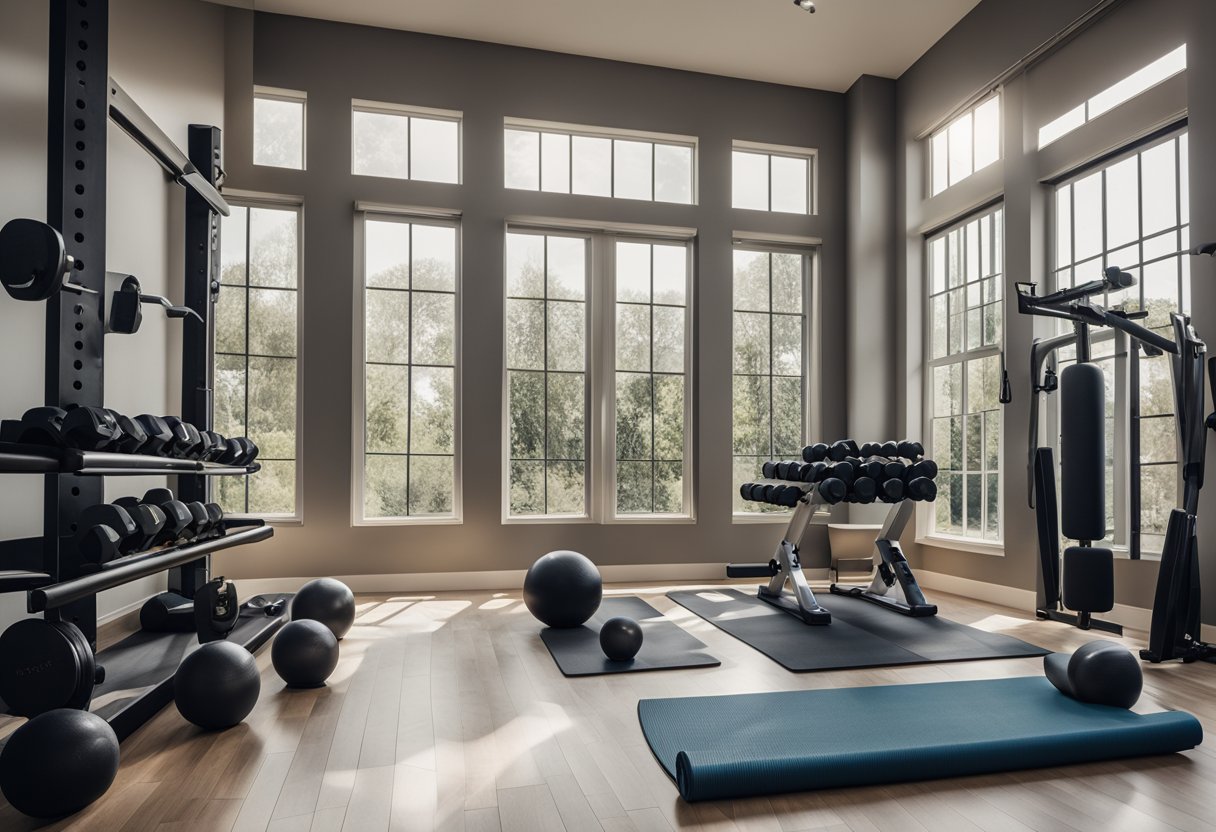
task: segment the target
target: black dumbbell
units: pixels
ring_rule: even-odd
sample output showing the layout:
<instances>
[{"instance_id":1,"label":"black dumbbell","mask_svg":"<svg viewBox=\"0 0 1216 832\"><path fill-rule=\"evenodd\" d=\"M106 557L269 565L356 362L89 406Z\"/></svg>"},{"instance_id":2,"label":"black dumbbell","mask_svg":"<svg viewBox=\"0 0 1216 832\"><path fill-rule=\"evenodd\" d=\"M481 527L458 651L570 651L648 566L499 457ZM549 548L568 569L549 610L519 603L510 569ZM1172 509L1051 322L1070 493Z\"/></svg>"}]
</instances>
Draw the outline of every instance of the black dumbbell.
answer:
<instances>
[{"instance_id":1,"label":"black dumbbell","mask_svg":"<svg viewBox=\"0 0 1216 832\"><path fill-rule=\"evenodd\" d=\"M762 465L761 475L767 479L772 479L776 478L777 468L778 463L774 461L765 461Z\"/></svg>"},{"instance_id":2,"label":"black dumbbell","mask_svg":"<svg viewBox=\"0 0 1216 832\"><path fill-rule=\"evenodd\" d=\"M867 504L872 503L876 499L878 488L877 483L869 477L865 476L858 476L851 484L848 497L849 501L861 504Z\"/></svg>"},{"instance_id":3,"label":"black dumbbell","mask_svg":"<svg viewBox=\"0 0 1216 832\"><path fill-rule=\"evenodd\" d=\"M242 466L251 464L258 455L258 447L246 437L228 438L226 451L218 459L221 464Z\"/></svg>"},{"instance_id":4,"label":"black dumbbell","mask_svg":"<svg viewBox=\"0 0 1216 832\"><path fill-rule=\"evenodd\" d=\"M919 461L924 455L924 448L922 444L908 439L904 439L897 443L897 450L898 456L913 462Z\"/></svg>"},{"instance_id":5,"label":"black dumbbell","mask_svg":"<svg viewBox=\"0 0 1216 832\"><path fill-rule=\"evenodd\" d=\"M830 505L834 505L844 500L848 492L848 486L840 479L834 477L830 477L819 482L817 486L817 491L823 502Z\"/></svg>"},{"instance_id":6,"label":"black dumbbell","mask_svg":"<svg viewBox=\"0 0 1216 832\"><path fill-rule=\"evenodd\" d=\"M805 446L802 451L802 457L805 462L812 463L825 461L828 458L829 446L823 443L816 443Z\"/></svg>"},{"instance_id":7,"label":"black dumbbell","mask_svg":"<svg viewBox=\"0 0 1216 832\"><path fill-rule=\"evenodd\" d=\"M101 564L118 557L122 552L125 542L130 538L139 536L138 527L126 510L120 506L111 504L98 504L85 508L78 517L75 541L82 556L91 563Z\"/></svg>"},{"instance_id":8,"label":"black dumbbell","mask_svg":"<svg viewBox=\"0 0 1216 832\"><path fill-rule=\"evenodd\" d=\"M881 451L881 443L873 442L867 442L860 445L860 456L864 458L879 456Z\"/></svg>"},{"instance_id":9,"label":"black dumbbell","mask_svg":"<svg viewBox=\"0 0 1216 832\"><path fill-rule=\"evenodd\" d=\"M765 485L762 483L751 483L749 486L749 490L747 500L755 502L762 502L763 498Z\"/></svg>"},{"instance_id":10,"label":"black dumbbell","mask_svg":"<svg viewBox=\"0 0 1216 832\"><path fill-rule=\"evenodd\" d=\"M860 457L860 450L853 439L837 440L829 446L827 456L834 462L838 462L842 461L847 457Z\"/></svg>"},{"instance_id":11,"label":"black dumbbell","mask_svg":"<svg viewBox=\"0 0 1216 832\"><path fill-rule=\"evenodd\" d=\"M0 441L53 446L63 446L62 432L63 420L67 412L58 407L36 407L27 410L20 420L4 420L0 425Z\"/></svg>"},{"instance_id":12,"label":"black dumbbell","mask_svg":"<svg viewBox=\"0 0 1216 832\"><path fill-rule=\"evenodd\" d=\"M172 451L173 433L163 418L149 414L141 414L135 418L136 423L143 429L148 438L141 450L143 454L159 456L170 456Z\"/></svg>"},{"instance_id":13,"label":"black dumbbell","mask_svg":"<svg viewBox=\"0 0 1216 832\"><path fill-rule=\"evenodd\" d=\"M213 462L217 461L227 449L227 439L222 435L214 431L209 430L200 432L207 436L209 442L209 446L203 458L204 461Z\"/></svg>"},{"instance_id":14,"label":"black dumbbell","mask_svg":"<svg viewBox=\"0 0 1216 832\"><path fill-rule=\"evenodd\" d=\"M193 520L190 529L190 538L195 539L207 535L211 530L212 526L212 522L210 513L204 504L200 501L193 501L186 504L191 513Z\"/></svg>"},{"instance_id":15,"label":"black dumbbell","mask_svg":"<svg viewBox=\"0 0 1216 832\"><path fill-rule=\"evenodd\" d=\"M197 459L203 443L199 430L193 425L175 416L166 416L162 418L172 434L171 447L171 456L181 459Z\"/></svg>"},{"instance_id":16,"label":"black dumbbell","mask_svg":"<svg viewBox=\"0 0 1216 832\"><path fill-rule=\"evenodd\" d=\"M143 447L148 441L148 435L141 425L135 420L111 409L107 409L117 424L120 430L120 434L111 444L108 450L124 453L135 454L140 453Z\"/></svg>"},{"instance_id":17,"label":"black dumbbell","mask_svg":"<svg viewBox=\"0 0 1216 832\"><path fill-rule=\"evenodd\" d=\"M901 478L907 483L919 478L935 479L938 473L938 465L931 459L924 459L906 467L902 473Z\"/></svg>"},{"instance_id":18,"label":"black dumbbell","mask_svg":"<svg viewBox=\"0 0 1216 832\"><path fill-rule=\"evenodd\" d=\"M211 522L211 527L210 531L219 535L223 535L226 531L223 524L224 518L224 513L221 506L217 503L213 502L205 503Z\"/></svg>"},{"instance_id":19,"label":"black dumbbell","mask_svg":"<svg viewBox=\"0 0 1216 832\"><path fill-rule=\"evenodd\" d=\"M889 458L894 458L898 456L898 444L894 441L888 440L880 444L880 450L878 455Z\"/></svg>"},{"instance_id":20,"label":"black dumbbell","mask_svg":"<svg viewBox=\"0 0 1216 832\"><path fill-rule=\"evenodd\" d=\"M64 446L85 451L99 451L107 449L121 437L121 429L111 413L103 408L90 406L77 406L67 410L62 423L61 434Z\"/></svg>"},{"instance_id":21,"label":"black dumbbell","mask_svg":"<svg viewBox=\"0 0 1216 832\"><path fill-rule=\"evenodd\" d=\"M124 507L135 522L139 530L139 535L128 538L124 541L123 553L128 554L150 549L166 523L166 516L163 510L158 506L140 503L136 503Z\"/></svg>"},{"instance_id":22,"label":"black dumbbell","mask_svg":"<svg viewBox=\"0 0 1216 832\"><path fill-rule=\"evenodd\" d=\"M141 502L157 506L166 515L166 522L156 540L156 545L169 545L187 540L194 536L195 531L194 527L195 519L194 515L184 502L175 499L172 491L166 488L158 488L147 491Z\"/></svg>"},{"instance_id":23,"label":"black dumbbell","mask_svg":"<svg viewBox=\"0 0 1216 832\"><path fill-rule=\"evenodd\" d=\"M812 483L817 482L822 479L829 466L822 462L815 462L811 463L805 463L800 470L800 481L807 483Z\"/></svg>"},{"instance_id":24,"label":"black dumbbell","mask_svg":"<svg viewBox=\"0 0 1216 832\"><path fill-rule=\"evenodd\" d=\"M780 486L774 489L771 499L773 504L784 507L789 508L796 506L803 496L803 490L796 486L791 485L789 486Z\"/></svg>"},{"instance_id":25,"label":"black dumbbell","mask_svg":"<svg viewBox=\"0 0 1216 832\"><path fill-rule=\"evenodd\" d=\"M840 461L830 466L830 472L827 476L842 480L847 485L851 484L856 475L856 471L852 464L844 461Z\"/></svg>"},{"instance_id":26,"label":"black dumbbell","mask_svg":"<svg viewBox=\"0 0 1216 832\"><path fill-rule=\"evenodd\" d=\"M906 490L904 482L896 477L878 482L878 492L877 496L880 501L887 503L896 503L902 501L904 498Z\"/></svg>"},{"instance_id":27,"label":"black dumbbell","mask_svg":"<svg viewBox=\"0 0 1216 832\"><path fill-rule=\"evenodd\" d=\"M930 502L935 500L937 495L937 487L935 482L931 479L923 477L914 479L906 484L906 493L907 497L915 501L923 501Z\"/></svg>"}]
</instances>

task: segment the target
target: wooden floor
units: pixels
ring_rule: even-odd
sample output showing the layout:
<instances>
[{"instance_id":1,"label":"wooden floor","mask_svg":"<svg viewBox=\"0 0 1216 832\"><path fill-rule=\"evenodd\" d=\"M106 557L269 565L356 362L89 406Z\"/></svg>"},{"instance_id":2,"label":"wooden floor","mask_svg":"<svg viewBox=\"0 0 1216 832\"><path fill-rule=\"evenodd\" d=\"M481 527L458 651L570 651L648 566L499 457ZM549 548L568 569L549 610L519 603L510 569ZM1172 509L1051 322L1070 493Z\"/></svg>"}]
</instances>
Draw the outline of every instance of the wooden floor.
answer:
<instances>
[{"instance_id":1,"label":"wooden floor","mask_svg":"<svg viewBox=\"0 0 1216 832\"><path fill-rule=\"evenodd\" d=\"M610 588L611 593L638 593L709 645L722 667L572 679L562 677L537 636L538 627L515 593L446 593L424 596L360 596L358 623L342 643L340 664L326 689L286 691L270 667L268 649L257 657L263 669L262 699L246 723L222 733L201 733L169 707L124 743L119 778L102 800L73 817L43 827L0 802L0 830L270 830L274 832L411 830L645 832L674 829L854 832L922 830L1210 830L1216 828L1216 750L1201 747L1184 755L961 779L692 805L684 804L643 741L635 712L638 698L1003 677L1041 673L1041 659L1019 659L795 675L666 599L665 587ZM935 593L943 615L988 630L1004 632L1053 649L1070 649L1095 636L1058 624L1035 621L1019 612ZM1216 666L1146 666L1146 704L1184 708L1200 716L1208 732L1216 728Z\"/></svg>"}]
</instances>

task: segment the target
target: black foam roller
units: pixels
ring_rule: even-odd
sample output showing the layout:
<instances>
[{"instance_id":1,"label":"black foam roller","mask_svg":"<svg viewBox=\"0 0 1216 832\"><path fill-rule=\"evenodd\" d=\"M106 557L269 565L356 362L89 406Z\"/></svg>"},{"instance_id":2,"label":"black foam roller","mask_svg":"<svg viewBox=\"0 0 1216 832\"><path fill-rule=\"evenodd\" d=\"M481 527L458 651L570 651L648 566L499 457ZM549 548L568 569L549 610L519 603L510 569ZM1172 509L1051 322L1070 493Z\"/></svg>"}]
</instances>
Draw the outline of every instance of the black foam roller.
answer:
<instances>
[{"instance_id":1,"label":"black foam roller","mask_svg":"<svg viewBox=\"0 0 1216 832\"><path fill-rule=\"evenodd\" d=\"M1064 537L1086 541L1095 541L1104 538L1106 523L1105 498L1105 389L1104 376L1100 368L1093 364L1082 363L1069 366L1060 374L1061 452L1061 524Z\"/></svg>"},{"instance_id":2,"label":"black foam roller","mask_svg":"<svg viewBox=\"0 0 1216 832\"><path fill-rule=\"evenodd\" d=\"M1063 560L1063 601L1066 608L1080 612L1108 612L1114 607L1114 578L1113 555L1111 549L1092 547L1070 547L1065 550Z\"/></svg>"}]
</instances>

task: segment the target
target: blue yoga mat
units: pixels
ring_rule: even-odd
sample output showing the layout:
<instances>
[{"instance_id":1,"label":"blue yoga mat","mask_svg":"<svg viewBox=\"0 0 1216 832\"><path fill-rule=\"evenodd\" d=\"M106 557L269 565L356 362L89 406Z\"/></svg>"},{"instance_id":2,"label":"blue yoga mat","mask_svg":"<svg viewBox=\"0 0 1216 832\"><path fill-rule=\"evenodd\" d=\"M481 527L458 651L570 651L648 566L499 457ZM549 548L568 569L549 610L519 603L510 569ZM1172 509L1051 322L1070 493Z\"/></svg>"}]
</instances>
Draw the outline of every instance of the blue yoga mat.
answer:
<instances>
[{"instance_id":1,"label":"blue yoga mat","mask_svg":"<svg viewBox=\"0 0 1216 832\"><path fill-rule=\"evenodd\" d=\"M1082 703L1061 694L1042 676L1007 679L737 695L640 700L637 712L652 752L676 783L685 801L717 800L787 792L953 777L1177 752L1198 746L1203 731L1196 717L1178 711L1141 715L1122 709Z\"/></svg>"}]
</instances>

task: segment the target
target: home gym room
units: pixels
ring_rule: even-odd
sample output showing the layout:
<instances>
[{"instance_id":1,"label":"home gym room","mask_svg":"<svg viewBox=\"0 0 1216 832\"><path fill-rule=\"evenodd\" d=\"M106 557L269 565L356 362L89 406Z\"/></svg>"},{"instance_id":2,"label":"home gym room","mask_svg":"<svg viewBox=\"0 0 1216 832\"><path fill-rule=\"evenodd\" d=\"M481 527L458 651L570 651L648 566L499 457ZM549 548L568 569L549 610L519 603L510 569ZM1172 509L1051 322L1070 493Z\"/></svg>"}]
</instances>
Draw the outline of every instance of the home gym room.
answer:
<instances>
[{"instance_id":1,"label":"home gym room","mask_svg":"<svg viewBox=\"0 0 1216 832\"><path fill-rule=\"evenodd\" d=\"M1021 830L1211 830L1216 761L1202 738L1215 716L1216 587L1216 497L1203 487L1206 447L1216 429L1216 364L1203 339L1216 336L1216 5L1207 0L522 0L458 4L437 0L0 0L0 601L0 830L320 831Z\"/></svg>"}]
</instances>

